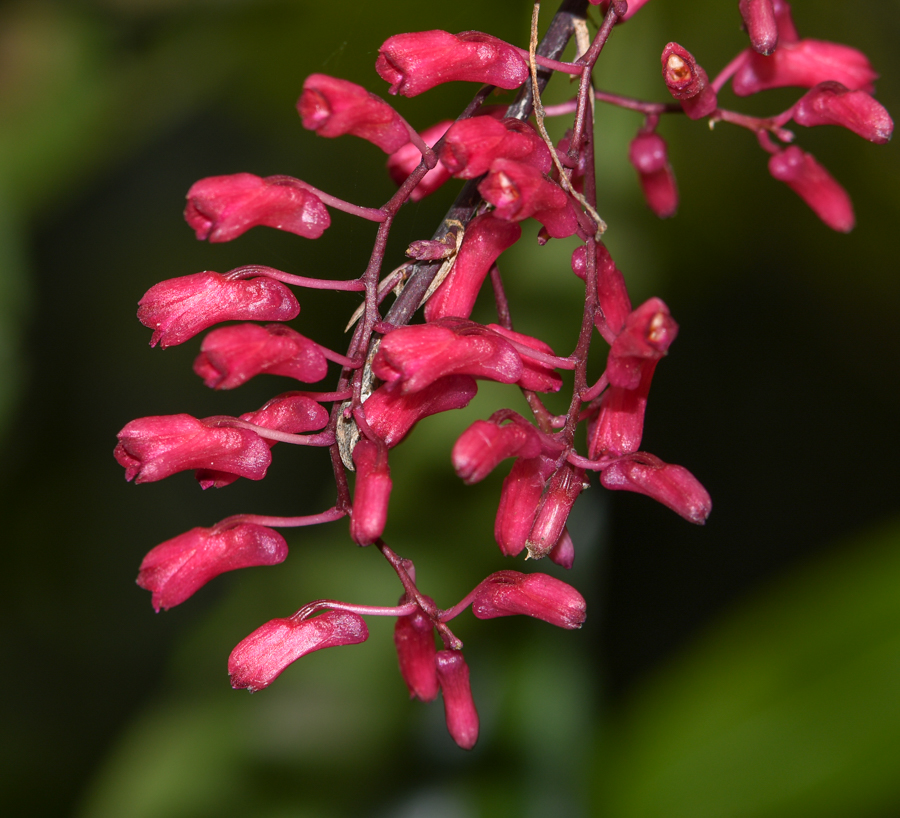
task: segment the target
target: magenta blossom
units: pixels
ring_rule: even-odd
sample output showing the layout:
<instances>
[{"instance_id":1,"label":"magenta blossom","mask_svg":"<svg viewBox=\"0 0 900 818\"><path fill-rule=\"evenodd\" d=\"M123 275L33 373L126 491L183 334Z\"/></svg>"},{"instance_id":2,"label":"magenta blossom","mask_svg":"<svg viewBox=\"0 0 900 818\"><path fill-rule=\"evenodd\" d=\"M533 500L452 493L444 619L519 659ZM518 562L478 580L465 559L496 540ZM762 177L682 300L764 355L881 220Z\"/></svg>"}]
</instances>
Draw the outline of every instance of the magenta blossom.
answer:
<instances>
[{"instance_id":1,"label":"magenta blossom","mask_svg":"<svg viewBox=\"0 0 900 818\"><path fill-rule=\"evenodd\" d=\"M319 198L289 177L262 178L248 173L239 173L233 175L210 177L197 182L188 190L185 218L200 240L207 239L211 242L224 242L232 240L255 226L268 226L311 239L319 238L330 225L330 215Z\"/></svg>"},{"instance_id":2,"label":"magenta blossom","mask_svg":"<svg viewBox=\"0 0 900 818\"><path fill-rule=\"evenodd\" d=\"M472 749L477 741L479 729L479 720L472 695L469 678L469 670L460 650L441 650L436 653L436 670L443 697L446 720L448 731L457 745L464 749Z\"/></svg>"},{"instance_id":3,"label":"magenta blossom","mask_svg":"<svg viewBox=\"0 0 900 818\"><path fill-rule=\"evenodd\" d=\"M327 610L317 616L305 619L289 618L271 620L249 635L236 646L229 657L228 670L234 689L245 688L253 692L266 688L292 663L303 656L321 649L338 646L358 644L368 639L368 629L363 619L355 613L337 610Z\"/></svg>"},{"instance_id":4,"label":"magenta blossom","mask_svg":"<svg viewBox=\"0 0 900 818\"><path fill-rule=\"evenodd\" d=\"M623 328L612 343L607 362L606 373L612 386L633 389L638 389L647 361L657 361L665 355L678 334L678 325L671 316L668 307L660 298L650 298L628 316Z\"/></svg>"},{"instance_id":5,"label":"magenta blossom","mask_svg":"<svg viewBox=\"0 0 900 818\"><path fill-rule=\"evenodd\" d=\"M494 160L500 157L533 165L543 173L548 173L553 163L549 151L537 132L530 124L511 118L499 120L491 116L477 116L458 121L447 131L439 156L441 162L455 177L469 179L476 178L487 172Z\"/></svg>"},{"instance_id":6,"label":"magenta blossom","mask_svg":"<svg viewBox=\"0 0 900 818\"><path fill-rule=\"evenodd\" d=\"M138 318L145 326L154 330L150 345L155 346L159 343L163 348L180 344L216 323L229 320L255 320L284 321L292 319L300 313L300 306L292 292L282 283L263 276L252 278L236 278L209 271L162 281L150 288L139 302Z\"/></svg>"},{"instance_id":7,"label":"magenta blossom","mask_svg":"<svg viewBox=\"0 0 900 818\"><path fill-rule=\"evenodd\" d=\"M526 538L525 544L530 558L540 559L548 555L562 536L567 519L576 499L584 489L588 487L583 469L564 464L554 472L544 488L531 529Z\"/></svg>"},{"instance_id":8,"label":"magenta blossom","mask_svg":"<svg viewBox=\"0 0 900 818\"><path fill-rule=\"evenodd\" d=\"M661 58L663 79L673 97L680 102L685 113L690 119L697 119L710 115L717 107L716 94L709 82L706 72L689 52L677 43L671 42L664 47Z\"/></svg>"},{"instance_id":9,"label":"magenta blossom","mask_svg":"<svg viewBox=\"0 0 900 818\"><path fill-rule=\"evenodd\" d=\"M757 52L763 55L770 55L775 49L778 43L778 24L772 0L740 0L739 8L753 48Z\"/></svg>"},{"instance_id":10,"label":"magenta blossom","mask_svg":"<svg viewBox=\"0 0 900 818\"><path fill-rule=\"evenodd\" d=\"M392 484L386 446L379 441L360 440L353 449L352 460L356 470L356 481L350 527L351 538L358 544L364 546L369 545L381 536L385 527Z\"/></svg>"},{"instance_id":11,"label":"magenta blossom","mask_svg":"<svg viewBox=\"0 0 900 818\"><path fill-rule=\"evenodd\" d=\"M243 523L223 528L195 528L157 546L148 553L141 564L137 585L152 592L152 603L155 610L169 609L183 602L213 578L224 572L248 567L279 564L287 558L288 548L285 540L275 530L259 525Z\"/></svg>"},{"instance_id":12,"label":"magenta blossom","mask_svg":"<svg viewBox=\"0 0 900 818\"><path fill-rule=\"evenodd\" d=\"M799 124L809 127L821 125L836 125L844 127L873 143L884 144L890 140L893 128L893 121L885 108L872 97L864 91L852 91L837 82L829 81L820 83L804 95L791 109L791 117Z\"/></svg>"},{"instance_id":13,"label":"magenta blossom","mask_svg":"<svg viewBox=\"0 0 900 818\"><path fill-rule=\"evenodd\" d=\"M399 186L407 179L422 161L421 150L412 142L408 142L392 153L387 160L387 170L392 180ZM451 173L443 164L438 163L426 173L410 195L410 201L418 201L436 191L451 178ZM443 136L452 123L450 120L444 120L428 128L421 133L422 140L431 148Z\"/></svg>"},{"instance_id":14,"label":"magenta blossom","mask_svg":"<svg viewBox=\"0 0 900 818\"><path fill-rule=\"evenodd\" d=\"M461 434L452 451L451 460L458 476L468 485L482 481L503 460L509 457L534 458L541 453L541 434L520 415L509 413L512 423L504 423L506 412L500 412L504 416L496 420L477 420Z\"/></svg>"},{"instance_id":15,"label":"magenta blossom","mask_svg":"<svg viewBox=\"0 0 900 818\"><path fill-rule=\"evenodd\" d=\"M595 262L595 271L599 310L595 316L595 323L600 335L611 345L623 328L632 311L631 303L623 277L604 244L598 241L596 245ZM573 251L571 263L573 271L581 278L586 280L587 272L588 247L581 245Z\"/></svg>"},{"instance_id":16,"label":"magenta blossom","mask_svg":"<svg viewBox=\"0 0 900 818\"><path fill-rule=\"evenodd\" d=\"M639 448L642 437L648 395L657 362L657 359L647 358L640 368L640 381L636 388L626 388L612 385L603 396L598 417L588 428L589 455L592 460L604 453L623 454L636 452Z\"/></svg>"},{"instance_id":17,"label":"magenta blossom","mask_svg":"<svg viewBox=\"0 0 900 818\"><path fill-rule=\"evenodd\" d=\"M826 225L839 232L848 232L854 228L855 220L851 199L841 185L817 162L813 156L792 145L771 157L768 164L769 171L774 178L785 183L806 202L813 211Z\"/></svg>"},{"instance_id":18,"label":"magenta blossom","mask_svg":"<svg viewBox=\"0 0 900 818\"><path fill-rule=\"evenodd\" d=\"M525 574L510 569L493 573L480 583L476 590L472 610L477 619L486 619L514 615L527 615L566 629L579 629L586 618L586 603L581 594L566 583L543 573Z\"/></svg>"},{"instance_id":19,"label":"magenta blossom","mask_svg":"<svg viewBox=\"0 0 900 818\"><path fill-rule=\"evenodd\" d=\"M649 496L671 509L687 520L696 524L704 524L710 513L712 504L709 494L695 477L684 467L664 463L658 457L640 451L633 456L616 461L601 472L601 484L608 489L632 491Z\"/></svg>"},{"instance_id":20,"label":"magenta blossom","mask_svg":"<svg viewBox=\"0 0 900 818\"><path fill-rule=\"evenodd\" d=\"M640 185L648 206L660 218L670 218L676 214L678 206L678 193L673 171L668 161L666 142L656 132L650 133L639 133L632 141L629 148L629 161L638 173Z\"/></svg>"},{"instance_id":21,"label":"magenta blossom","mask_svg":"<svg viewBox=\"0 0 900 818\"><path fill-rule=\"evenodd\" d=\"M437 674L434 629L433 622L418 609L415 613L397 618L394 633L394 638L401 674L410 692L410 697L430 702L436 698L440 689Z\"/></svg>"},{"instance_id":22,"label":"magenta blossom","mask_svg":"<svg viewBox=\"0 0 900 818\"><path fill-rule=\"evenodd\" d=\"M517 88L525 82L529 73L527 64L514 47L490 35L470 30L456 35L440 30L400 34L388 38L380 48L375 68L378 74L391 85L389 93L412 97L445 82L454 81L467 81L492 84L505 89Z\"/></svg>"},{"instance_id":23,"label":"magenta blossom","mask_svg":"<svg viewBox=\"0 0 900 818\"><path fill-rule=\"evenodd\" d=\"M534 458L520 457L516 459L510 472L503 484L495 522L495 538L502 553L508 556L516 556L525 548L527 539L531 531L544 489L554 470L554 458L542 455Z\"/></svg>"},{"instance_id":24,"label":"magenta blossom","mask_svg":"<svg viewBox=\"0 0 900 818\"><path fill-rule=\"evenodd\" d=\"M257 433L249 430L216 425L217 418L199 420L187 414L152 416L131 421L118 434L119 442L114 451L115 458L126 470L126 479L138 483L155 482L183 470L208 469L225 472L257 481L263 478L271 461L269 447Z\"/></svg>"},{"instance_id":25,"label":"magenta blossom","mask_svg":"<svg viewBox=\"0 0 900 818\"><path fill-rule=\"evenodd\" d=\"M260 373L290 377L305 383L314 383L327 375L327 360L319 345L292 329L280 324L239 324L216 329L206 335L202 342L200 355L194 360L194 372L204 379L206 386L215 389L233 389Z\"/></svg>"},{"instance_id":26,"label":"magenta blossom","mask_svg":"<svg viewBox=\"0 0 900 818\"><path fill-rule=\"evenodd\" d=\"M355 135L378 146L386 153L392 154L410 141L409 129L405 121L388 103L355 83L321 74L313 74L304 81L303 92L296 105L304 127L324 137L336 137L347 134Z\"/></svg>"}]
</instances>

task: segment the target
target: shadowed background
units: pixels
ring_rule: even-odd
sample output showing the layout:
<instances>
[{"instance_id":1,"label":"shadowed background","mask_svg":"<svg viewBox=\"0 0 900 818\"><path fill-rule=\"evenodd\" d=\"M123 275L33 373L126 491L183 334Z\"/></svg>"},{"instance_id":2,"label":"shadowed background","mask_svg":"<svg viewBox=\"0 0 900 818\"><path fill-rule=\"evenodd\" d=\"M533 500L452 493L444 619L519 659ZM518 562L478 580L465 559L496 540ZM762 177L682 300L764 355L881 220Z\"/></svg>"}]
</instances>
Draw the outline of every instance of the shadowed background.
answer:
<instances>
[{"instance_id":1,"label":"shadowed background","mask_svg":"<svg viewBox=\"0 0 900 818\"><path fill-rule=\"evenodd\" d=\"M161 352L134 316L137 299L159 279L259 262L302 275L348 278L365 268L374 226L335 212L332 227L315 243L259 227L226 246L198 243L181 217L185 191L199 177L229 173L290 174L351 201L376 207L393 193L380 150L353 137L325 141L304 130L293 107L306 74L328 72L387 95L372 67L380 42L400 30L479 29L526 46L531 7L526 1L359 4L234 0L21 0L0 10L0 411L5 569L3 573L3 800L16 815L141 816L524 816L556 814L640 817L892 816L900 810L895 760L900 756L900 508L898 504L897 274L900 167L896 146L874 146L839 128L796 129L799 141L848 188L858 225L848 237L827 230L792 192L772 179L751 133L673 118L661 124L682 194L679 216L660 223L645 208L625 152L641 118L598 105L600 211L610 224L607 240L637 303L654 294L666 300L682 332L655 376L642 448L691 469L711 491L715 508L706 528L695 528L646 498L591 488L574 509L575 566L567 577L589 600L589 623L574 634L532 621L457 619L483 724L475 751L459 752L445 733L441 704L410 703L396 667L389 620L372 621L366 645L309 655L255 697L230 690L224 666L232 646L262 623L320 597L393 605L400 588L378 553L351 545L343 522L287 534L292 553L284 565L223 575L182 606L157 617L133 581L141 558L155 543L237 512L312 514L333 502L325 453L278 447L267 479L202 493L188 474L135 488L111 458L116 432L135 416L240 414L292 385L262 377L233 392L211 393L190 370L200 339ZM391 457L395 489L386 540L416 563L422 588L447 608L492 570L533 568L501 557L492 541L493 515L506 466L478 487L464 488L448 464L451 444L470 421L522 400L511 389L485 384L469 409L426 421ZM735 3L654 1L613 34L596 79L605 89L665 101L658 56L670 39L689 48L712 76L746 43ZM518 330L545 338L563 355L575 344L583 286L568 267L571 242L534 247L534 224L500 261ZM877 97L896 115L900 108L900 9L884 0L849 18L843 3L796 1L793 13L801 34L863 48L881 75ZM303 291L297 330L337 350L358 296ZM429 236L454 195L454 184L400 214L386 264L396 265L409 241ZM460 111L476 88L465 83L395 104L420 129ZM784 109L801 93L790 88L739 101L724 91L719 104L764 116ZM554 82L548 100L567 98L565 82ZM489 321L490 303L481 300L475 318Z\"/></svg>"}]
</instances>

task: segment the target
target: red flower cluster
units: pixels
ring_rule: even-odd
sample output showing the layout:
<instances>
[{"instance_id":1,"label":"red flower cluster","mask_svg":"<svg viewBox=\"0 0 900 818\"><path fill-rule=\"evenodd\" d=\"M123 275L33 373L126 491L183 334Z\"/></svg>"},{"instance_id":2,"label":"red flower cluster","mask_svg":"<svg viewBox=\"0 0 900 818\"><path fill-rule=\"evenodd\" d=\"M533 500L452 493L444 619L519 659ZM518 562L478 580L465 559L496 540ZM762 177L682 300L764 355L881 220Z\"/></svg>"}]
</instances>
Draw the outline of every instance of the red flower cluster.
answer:
<instances>
[{"instance_id":1,"label":"red flower cluster","mask_svg":"<svg viewBox=\"0 0 900 818\"><path fill-rule=\"evenodd\" d=\"M332 392L287 392L241 417L152 416L130 422L121 430L115 456L129 479L142 484L191 469L204 489L265 476L275 442L329 449L335 478L336 503L319 514L303 517L233 516L209 528L195 528L156 547L144 559L138 580L157 610L178 605L219 574L237 568L278 564L287 557L287 542L273 529L311 525L348 517L351 541L378 549L396 573L404 594L394 607L319 600L261 626L235 648L228 662L233 686L260 691L300 657L323 648L360 643L368 638L365 615L395 616L395 642L401 674L412 696L428 702L442 693L449 733L462 748L475 746L479 724L461 644L446 624L469 607L478 619L524 614L564 629L579 629L585 618L585 601L575 588L549 574L499 570L455 605L441 610L419 587L412 562L395 554L383 539L389 524L392 451L426 416L468 406L483 379L521 389L531 409L530 419L503 407L461 432L450 458L465 484L479 483L506 458L515 459L500 492L493 534L502 555L545 558L570 569L576 548L566 526L571 509L596 471L602 487L645 494L694 523L703 524L711 511L710 495L690 472L640 450L651 379L679 332L665 302L653 297L633 309L624 278L599 237L605 227L597 214L590 95L531 116L544 82L524 89L509 107L483 107L483 91L463 116L418 133L386 101L352 82L319 74L306 79L297 107L305 127L326 138L352 134L381 148L399 192L379 209L343 202L298 179L237 174L200 180L189 191L185 218L201 240L230 241L254 226L269 226L315 240L330 224L327 207L335 207L379 224L369 265L361 277L347 281L301 277L265 266L242 267L223 275L208 271L162 281L142 297L137 317L153 331L151 345L174 346L223 321L249 322L213 328L202 341L193 369L212 389L232 389L259 375L276 375L313 385L327 376L329 361L341 368ZM870 94L874 74L862 54L844 46L798 38L783 0L741 0L739 7L753 44L712 81L690 53L675 42L662 52L662 79L678 104L646 103L596 90L595 98L643 113L646 118L628 152L649 205L660 218L674 215L679 200L665 141L656 131L661 114L681 113L749 126L771 154L770 172L800 195L827 224L841 231L852 227L852 207L844 191L811 156L795 146L775 147L770 135L787 141L784 123L841 125L876 143L889 139L893 122ZM533 55L484 33L430 31L392 36L380 48L375 68L393 93L413 97L445 81L470 81L513 90L530 81L530 65L580 76L583 91L612 27L645 4L591 0L607 18L590 48L576 63L558 63L564 44L551 37ZM540 243L576 237L570 268L584 283L584 309L570 355L560 356L543 340L515 331L499 268L500 256L525 235ZM301 311L291 287L360 291L365 299L346 355L330 351L286 325ZM471 181L435 235L407 243L410 260L388 273L382 272L393 222L402 204L432 193L454 178ZM763 120L718 109L717 93L730 77L738 95L790 84L811 89L780 117ZM610 346L600 379L588 383L588 359L595 331ZM575 112L572 127L555 146L546 136L542 116ZM496 308L495 324L470 320L489 279ZM568 408L557 416L542 398L567 385ZM584 424L586 453L576 452L577 432ZM392 290L398 297L384 314L381 306ZM421 306L425 322L409 323Z\"/></svg>"}]
</instances>

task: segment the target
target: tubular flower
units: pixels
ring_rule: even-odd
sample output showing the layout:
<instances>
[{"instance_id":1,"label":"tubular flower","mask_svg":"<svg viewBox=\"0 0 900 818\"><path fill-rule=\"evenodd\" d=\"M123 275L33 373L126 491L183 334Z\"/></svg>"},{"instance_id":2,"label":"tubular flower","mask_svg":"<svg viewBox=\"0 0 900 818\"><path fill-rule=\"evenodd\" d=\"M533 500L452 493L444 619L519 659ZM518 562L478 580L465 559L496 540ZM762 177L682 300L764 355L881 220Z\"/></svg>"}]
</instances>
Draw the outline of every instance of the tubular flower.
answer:
<instances>
[{"instance_id":1,"label":"tubular flower","mask_svg":"<svg viewBox=\"0 0 900 818\"><path fill-rule=\"evenodd\" d=\"M467 81L490 84L505 89L517 88L527 80L529 71L525 61L514 47L490 35L472 31L453 35L445 31L433 30L423 32L400 34L388 38L380 48L375 68L380 77L391 84L390 93L413 97L445 82L454 81Z\"/></svg>"},{"instance_id":2,"label":"tubular flower","mask_svg":"<svg viewBox=\"0 0 900 818\"><path fill-rule=\"evenodd\" d=\"M469 678L469 670L460 650L441 650L436 653L436 670L443 697L446 720L448 731L457 745L464 749L472 749L477 741L479 728L479 720L472 695Z\"/></svg>"},{"instance_id":3,"label":"tubular flower","mask_svg":"<svg viewBox=\"0 0 900 818\"><path fill-rule=\"evenodd\" d=\"M141 564L137 585L152 592L152 603L155 610L169 609L183 602L208 582L224 572L248 567L279 564L287 558L288 548L285 540L275 530L259 525L243 523L223 528L195 528L157 546L148 553Z\"/></svg>"},{"instance_id":4,"label":"tubular flower","mask_svg":"<svg viewBox=\"0 0 900 818\"><path fill-rule=\"evenodd\" d=\"M383 443L366 440L360 440L353 449L352 458L356 471L356 482L351 516L350 531L352 539L361 546L369 545L381 536L386 523L389 499L392 485L386 447Z\"/></svg>"},{"instance_id":5,"label":"tubular flower","mask_svg":"<svg viewBox=\"0 0 900 818\"><path fill-rule=\"evenodd\" d=\"M791 117L799 124L809 127L821 125L837 125L848 129L867 140L879 144L884 144L892 138L893 122L886 109L865 91L852 91L837 82L829 81L820 83L804 95L791 109Z\"/></svg>"},{"instance_id":6,"label":"tubular flower","mask_svg":"<svg viewBox=\"0 0 900 818\"><path fill-rule=\"evenodd\" d=\"M298 434L322 429L327 425L329 417L328 412L314 400L300 393L286 393L269 401L258 411L241 415L240 420L273 430L293 434ZM213 487L220 488L229 485L239 478L237 474L206 468L196 470L195 476L203 490ZM270 450L277 441L263 438L264 443Z\"/></svg>"},{"instance_id":7,"label":"tubular flower","mask_svg":"<svg viewBox=\"0 0 900 818\"><path fill-rule=\"evenodd\" d=\"M504 424L505 418L487 421L477 420L461 434L452 451L451 460L458 476L468 485L481 481L504 459L514 456L528 459L536 457L541 453L541 441L539 432L522 417L513 413L511 417L512 423Z\"/></svg>"},{"instance_id":8,"label":"tubular flower","mask_svg":"<svg viewBox=\"0 0 900 818\"><path fill-rule=\"evenodd\" d=\"M301 619L293 617L273 620L263 625L240 642L231 653L228 663L228 670L234 689L244 688L253 692L266 688L292 663L303 656L318 650L335 646L359 644L368 638L368 629L363 619L355 613L337 610L327 610L316 617Z\"/></svg>"},{"instance_id":9,"label":"tubular flower","mask_svg":"<svg viewBox=\"0 0 900 818\"><path fill-rule=\"evenodd\" d=\"M676 43L670 42L665 47L661 57L663 79L673 97L680 102L685 113L690 119L697 119L707 116L713 112L717 106L715 90L710 86L707 74L688 51Z\"/></svg>"},{"instance_id":10,"label":"tubular flower","mask_svg":"<svg viewBox=\"0 0 900 818\"><path fill-rule=\"evenodd\" d=\"M419 610L410 615L398 617L394 632L394 638L401 674L410 692L410 696L427 702L436 699L440 689L437 675L434 627L430 619Z\"/></svg>"},{"instance_id":11,"label":"tubular flower","mask_svg":"<svg viewBox=\"0 0 900 818\"><path fill-rule=\"evenodd\" d=\"M386 153L393 154L410 141L409 129L402 117L384 100L355 83L321 74L313 74L304 81L303 92L297 103L297 108L305 128L313 130L320 136L333 138L347 134L354 135L374 144Z\"/></svg>"},{"instance_id":12,"label":"tubular flower","mask_svg":"<svg viewBox=\"0 0 900 818\"><path fill-rule=\"evenodd\" d=\"M579 226L577 216L568 196L559 185L548 179L534 166L500 158L494 161L487 176L477 187L484 199L495 206L495 213L498 217L512 221L519 221L532 217L541 223L552 238L564 238L574 234Z\"/></svg>"},{"instance_id":13,"label":"tubular flower","mask_svg":"<svg viewBox=\"0 0 900 818\"><path fill-rule=\"evenodd\" d=\"M263 276L255 278L234 278L210 271L162 281L151 287L139 302L138 318L145 326L154 330L150 344L152 348L159 343L163 348L180 344L216 323L229 320L254 320L287 321L299 315L300 306L292 292L282 283Z\"/></svg>"},{"instance_id":14,"label":"tubular flower","mask_svg":"<svg viewBox=\"0 0 900 818\"><path fill-rule=\"evenodd\" d=\"M404 392L395 384L386 384L375 390L363 405L366 421L378 437L390 448L399 444L419 421L431 415L467 406L478 390L474 378L467 375L451 375L437 380L418 392L410 393Z\"/></svg>"},{"instance_id":15,"label":"tubular flower","mask_svg":"<svg viewBox=\"0 0 900 818\"><path fill-rule=\"evenodd\" d=\"M303 188L298 181L287 177L262 178L248 173L239 173L233 175L210 177L197 182L188 190L185 218L200 240L207 239L211 242L224 242L232 240L255 226L268 226L311 239L319 238L330 225L330 217L324 204L311 192Z\"/></svg>"},{"instance_id":16,"label":"tubular flower","mask_svg":"<svg viewBox=\"0 0 900 818\"><path fill-rule=\"evenodd\" d=\"M502 553L508 556L517 556L525 547L545 488L554 471L555 466L554 459L544 455L532 458L518 457L509 474L504 481L495 522L495 538Z\"/></svg>"},{"instance_id":17,"label":"tubular flower","mask_svg":"<svg viewBox=\"0 0 900 818\"><path fill-rule=\"evenodd\" d=\"M676 214L678 206L678 193L673 171L668 161L666 142L656 132L650 133L639 133L632 141L629 148L629 161L638 173L640 186L648 206L659 218L670 218Z\"/></svg>"},{"instance_id":18,"label":"tubular flower","mask_svg":"<svg viewBox=\"0 0 900 818\"><path fill-rule=\"evenodd\" d=\"M469 318L473 310L480 289L491 268L503 251L517 242L521 236L521 229L518 224L506 220L489 213L478 215L469 225L449 274L425 305L425 319L430 322L450 316Z\"/></svg>"},{"instance_id":19,"label":"tubular flower","mask_svg":"<svg viewBox=\"0 0 900 818\"><path fill-rule=\"evenodd\" d=\"M803 151L798 146L791 146L771 157L768 164L770 174L777 180L785 182L794 192L798 194L822 221L834 230L846 233L853 229L855 223L852 202L844 189L815 159L812 155Z\"/></svg>"},{"instance_id":20,"label":"tubular flower","mask_svg":"<svg viewBox=\"0 0 900 818\"><path fill-rule=\"evenodd\" d=\"M655 456L642 452L632 456L618 460L601 472L601 484L608 489L632 491L649 496L674 511L687 520L696 524L704 524L710 513L712 505L709 494L695 477L686 468L665 463Z\"/></svg>"},{"instance_id":21,"label":"tubular flower","mask_svg":"<svg viewBox=\"0 0 900 818\"><path fill-rule=\"evenodd\" d=\"M233 389L260 373L290 377L305 383L314 383L327 375L327 360L319 345L288 327L278 324L259 325L255 324L240 324L216 329L206 335L201 345L201 351L193 366L195 373L204 379L206 386L215 389Z\"/></svg>"},{"instance_id":22,"label":"tubular flower","mask_svg":"<svg viewBox=\"0 0 900 818\"><path fill-rule=\"evenodd\" d=\"M511 118L499 120L491 116L477 116L458 121L447 131L445 140L439 154L440 161L456 178L474 179L487 172L495 159L500 158L523 162L535 166L543 173L548 173L553 163L549 151L536 131L530 124Z\"/></svg>"},{"instance_id":23,"label":"tubular flower","mask_svg":"<svg viewBox=\"0 0 900 818\"><path fill-rule=\"evenodd\" d=\"M540 559L548 555L562 536L567 519L576 499L587 486L584 470L565 464L554 472L543 492L532 527L527 536L525 544L530 558Z\"/></svg>"},{"instance_id":24,"label":"tubular flower","mask_svg":"<svg viewBox=\"0 0 900 818\"><path fill-rule=\"evenodd\" d=\"M199 420L185 414L141 418L128 423L118 434L119 442L114 451L115 458L126 470L126 479L138 483L155 482L183 470L210 469L258 480L263 478L271 461L269 447L257 433L249 430L215 425L218 418Z\"/></svg>"},{"instance_id":25,"label":"tubular flower","mask_svg":"<svg viewBox=\"0 0 900 818\"><path fill-rule=\"evenodd\" d=\"M486 578L478 587L471 610L479 620L514 615L525 615L540 619L558 627L569 629L581 628L586 616L586 602L579 592L564 582L543 573L528 574L508 570L497 572Z\"/></svg>"},{"instance_id":26,"label":"tubular flower","mask_svg":"<svg viewBox=\"0 0 900 818\"><path fill-rule=\"evenodd\" d=\"M611 345L623 328L632 311L631 304L623 276L603 243L596 241L595 271L599 310L593 319L600 335ZM587 276L587 260L588 247L580 246L573 251L571 265L576 275L585 280Z\"/></svg>"},{"instance_id":27,"label":"tubular flower","mask_svg":"<svg viewBox=\"0 0 900 818\"><path fill-rule=\"evenodd\" d=\"M625 325L612 344L608 358L606 373L612 386L633 389L638 389L647 361L657 361L666 355L669 347L677 337L678 327L664 302L657 298L651 298L631 313L626 320Z\"/></svg>"}]
</instances>

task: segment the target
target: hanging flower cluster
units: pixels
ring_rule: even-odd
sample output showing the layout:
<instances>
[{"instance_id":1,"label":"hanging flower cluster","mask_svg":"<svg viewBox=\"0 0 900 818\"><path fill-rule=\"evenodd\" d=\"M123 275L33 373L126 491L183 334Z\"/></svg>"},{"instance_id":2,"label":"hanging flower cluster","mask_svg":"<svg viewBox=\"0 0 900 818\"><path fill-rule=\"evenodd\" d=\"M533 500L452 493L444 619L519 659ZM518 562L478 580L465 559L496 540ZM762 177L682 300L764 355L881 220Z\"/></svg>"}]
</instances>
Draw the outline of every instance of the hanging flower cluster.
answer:
<instances>
[{"instance_id":1,"label":"hanging flower cluster","mask_svg":"<svg viewBox=\"0 0 900 818\"><path fill-rule=\"evenodd\" d=\"M596 212L592 100L634 109L645 118L627 153L650 208L663 219L676 213L679 198L665 142L656 131L662 115L679 114L749 127L770 154L769 172L796 192L832 229L849 230L854 223L850 200L837 182L783 128L790 118L803 127L838 124L876 143L889 139L893 122L871 95L875 75L863 54L847 46L799 38L784 0L739 0L750 43L713 81L686 48L671 42L662 51L662 78L675 103L643 102L593 88L592 71L613 28L645 3L596 0L604 16L595 37L579 36L580 52L573 62L559 62L569 38L587 34L584 3L565 3L542 42L525 51L483 33L431 31L393 35L380 48L375 68L392 93L413 97L447 81L484 83L464 113L418 132L382 98L349 81L318 74L307 78L297 105L304 127L324 137L355 136L382 148L399 191L380 208L345 203L296 178L243 173L200 180L188 191L185 218L200 240L231 241L255 226L267 226L315 240L330 226L329 208L341 209L378 225L370 261L361 276L346 280L305 278L264 266L245 266L224 274L208 271L160 282L142 297L138 317L161 347L181 344L219 323L203 339L193 369L212 389L232 389L261 374L275 374L313 385L327 376L329 361L341 368L332 392L290 391L241 416L198 419L182 414L141 418L123 427L114 453L130 481L150 482L190 470L204 489L264 478L277 442L328 449L337 495L329 509L303 518L236 514L209 528L195 528L155 547L143 561L138 579L157 610L174 607L225 570L281 563L289 547L276 529L348 519L351 541L380 550L402 583L402 599L390 607L321 599L262 625L235 648L228 663L233 687L260 691L305 653L367 640L366 616L396 617L395 642L401 674L412 696L428 702L442 693L449 733L465 749L477 742L478 720L461 643L447 624L469 607L478 619L525 614L564 629L577 629L585 619L585 601L576 589L548 574L501 569L480 581L464 599L443 609L419 587L413 565L384 542L392 486L389 455L426 416L467 406L484 379L522 390L532 411L529 418L503 407L463 431L449 457L465 484L478 483L505 460L513 459L498 500L494 535L502 555L549 559L571 568L576 549L565 524L574 503L596 472L603 488L645 494L696 525L706 522L711 498L691 472L640 449L653 373L677 337L679 327L659 297L633 306L623 276L600 238L606 226ZM584 282L584 310L571 353L560 357L546 342L514 330L497 260L524 235L533 243L577 236L570 270ZM333 352L286 325L301 312L293 287L356 291L365 297L346 353ZM408 261L390 272L382 271L393 222L403 204L431 194L454 178L468 182L434 235L408 243ZM718 108L717 94L729 79L738 96L786 85L809 89L791 108L766 120ZM539 95L555 71L575 77L579 91L571 102L544 109ZM471 321L476 300L489 280L498 312L495 324ZM595 331L606 344L606 365L596 382L588 382L588 360ZM568 370L572 386L566 413L553 415L539 396L561 391ZM543 127L544 116L572 114L572 126L554 146ZM483 105L494 89L521 89L508 107ZM575 449L579 428L587 441L583 453Z\"/></svg>"}]
</instances>

